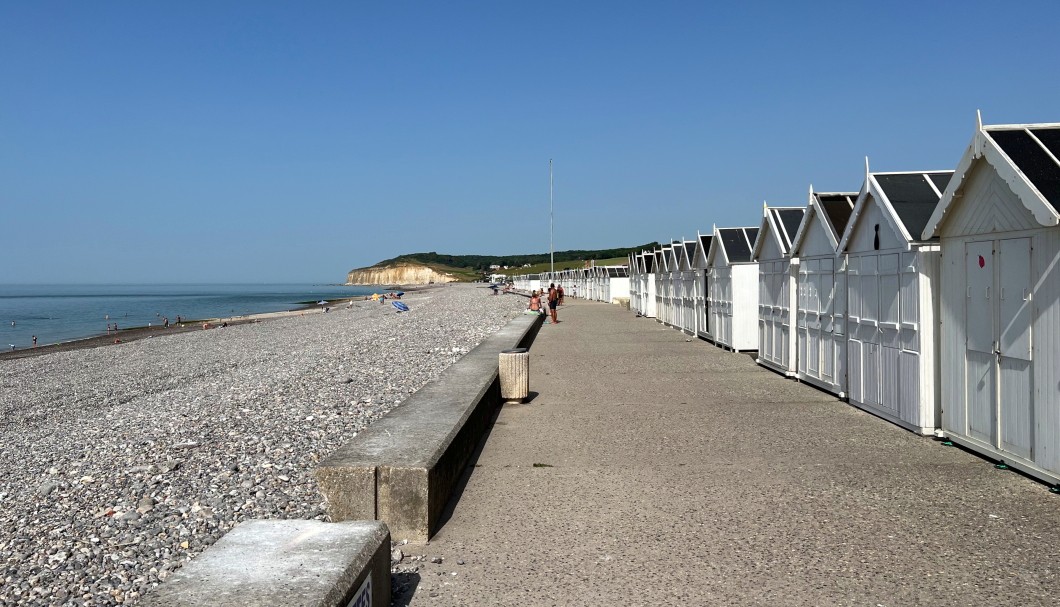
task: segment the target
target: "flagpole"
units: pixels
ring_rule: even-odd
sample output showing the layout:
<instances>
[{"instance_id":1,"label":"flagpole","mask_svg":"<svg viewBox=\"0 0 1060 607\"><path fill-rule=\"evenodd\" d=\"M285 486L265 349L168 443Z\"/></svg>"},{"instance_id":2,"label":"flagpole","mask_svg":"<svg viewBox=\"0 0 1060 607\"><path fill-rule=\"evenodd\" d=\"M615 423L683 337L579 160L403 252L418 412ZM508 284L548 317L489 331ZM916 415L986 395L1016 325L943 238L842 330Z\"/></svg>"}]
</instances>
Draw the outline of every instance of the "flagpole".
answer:
<instances>
[{"instance_id":1,"label":"flagpole","mask_svg":"<svg viewBox=\"0 0 1060 607\"><path fill-rule=\"evenodd\" d=\"M552 158L549 162L550 199L550 272L554 273L554 251L553 228L553 175Z\"/></svg>"}]
</instances>

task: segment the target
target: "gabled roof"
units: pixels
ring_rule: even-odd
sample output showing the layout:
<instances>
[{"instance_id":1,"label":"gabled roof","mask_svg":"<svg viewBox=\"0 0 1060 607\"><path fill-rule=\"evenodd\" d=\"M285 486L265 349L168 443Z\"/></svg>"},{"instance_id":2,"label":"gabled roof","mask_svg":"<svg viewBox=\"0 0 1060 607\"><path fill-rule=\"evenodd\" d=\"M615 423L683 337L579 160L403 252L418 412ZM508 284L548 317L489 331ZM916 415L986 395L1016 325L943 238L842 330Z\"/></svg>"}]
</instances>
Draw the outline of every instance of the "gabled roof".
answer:
<instances>
[{"instance_id":1,"label":"gabled roof","mask_svg":"<svg viewBox=\"0 0 1060 607\"><path fill-rule=\"evenodd\" d=\"M852 212L852 216L844 232L839 245L839 250L845 249L859 218L871 196L879 203L897 235L904 240L906 249L914 242L921 242L920 236L934 211L954 171L915 171L917 172L866 173L866 179Z\"/></svg>"},{"instance_id":2,"label":"gabled roof","mask_svg":"<svg viewBox=\"0 0 1060 607\"><path fill-rule=\"evenodd\" d=\"M655 265L656 259L653 251L645 251L643 254L643 259L644 269L645 273L654 273L655 269Z\"/></svg>"},{"instance_id":3,"label":"gabled roof","mask_svg":"<svg viewBox=\"0 0 1060 607\"><path fill-rule=\"evenodd\" d=\"M735 228L716 228L707 260L708 264L712 263L719 251L723 254L728 264L752 262L751 254L754 241L757 239L759 227L737 227Z\"/></svg>"},{"instance_id":4,"label":"gabled roof","mask_svg":"<svg viewBox=\"0 0 1060 607\"><path fill-rule=\"evenodd\" d=\"M960 199L957 195L976 161L984 158L1007 184L1039 224L1052 227L1060 223L1060 139L1060 124L1054 123L983 126L979 123L970 144L958 164L954 176L944 190L939 203L925 225L920 237L926 240L937 236L939 226L952 204Z\"/></svg>"},{"instance_id":5,"label":"gabled roof","mask_svg":"<svg viewBox=\"0 0 1060 607\"><path fill-rule=\"evenodd\" d=\"M684 250L681 241L675 240L670 243L670 259L668 269L671 271L679 271L681 263L681 256Z\"/></svg>"},{"instance_id":6,"label":"gabled roof","mask_svg":"<svg viewBox=\"0 0 1060 607\"><path fill-rule=\"evenodd\" d=\"M691 270L693 267L696 243L695 239L686 241L682 241L678 247L676 247L679 251L678 255L679 259L678 270Z\"/></svg>"},{"instance_id":7,"label":"gabled roof","mask_svg":"<svg viewBox=\"0 0 1060 607\"><path fill-rule=\"evenodd\" d=\"M711 243L713 239L713 234L702 234L697 232L697 237L692 262L692 268L707 268L707 259L710 249Z\"/></svg>"},{"instance_id":8,"label":"gabled roof","mask_svg":"<svg viewBox=\"0 0 1060 607\"><path fill-rule=\"evenodd\" d=\"M788 257L794 239L806 210L804 207L765 207L763 211L763 219L752 250L752 257L757 260L766 239L770 237L767 232L775 239L782 254Z\"/></svg>"},{"instance_id":9,"label":"gabled roof","mask_svg":"<svg viewBox=\"0 0 1060 607\"><path fill-rule=\"evenodd\" d=\"M665 272L669 272L672 260L672 250L670 246L664 246L659 249L658 257L660 264L660 271Z\"/></svg>"},{"instance_id":10,"label":"gabled roof","mask_svg":"<svg viewBox=\"0 0 1060 607\"><path fill-rule=\"evenodd\" d=\"M697 240L688 240L684 242L685 254L688 260L689 266L691 268L694 261L695 252L697 244Z\"/></svg>"},{"instance_id":11,"label":"gabled roof","mask_svg":"<svg viewBox=\"0 0 1060 607\"><path fill-rule=\"evenodd\" d=\"M809 232L810 226L815 219L820 221L825 228L830 243L834 249L838 249L839 241L849 221L858 193L854 192L815 192L811 185L808 196L808 203L802 219L789 251L789 256L795 256Z\"/></svg>"}]
</instances>

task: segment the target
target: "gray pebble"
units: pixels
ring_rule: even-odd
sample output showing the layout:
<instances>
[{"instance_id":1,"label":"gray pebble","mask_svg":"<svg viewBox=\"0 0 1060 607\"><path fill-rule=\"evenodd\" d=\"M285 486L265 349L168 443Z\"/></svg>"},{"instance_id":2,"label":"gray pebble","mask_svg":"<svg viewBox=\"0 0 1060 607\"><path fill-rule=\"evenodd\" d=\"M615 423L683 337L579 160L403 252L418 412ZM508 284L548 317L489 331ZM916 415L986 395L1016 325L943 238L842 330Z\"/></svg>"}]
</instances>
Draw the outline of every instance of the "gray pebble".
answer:
<instances>
[{"instance_id":1,"label":"gray pebble","mask_svg":"<svg viewBox=\"0 0 1060 607\"><path fill-rule=\"evenodd\" d=\"M469 285L409 293L405 299L414 313L397 315L376 304L232 327L94 349L66 352L4 362L5 406L0 411L0 427L5 427L5 448L0 451L0 565L6 569L0 576L25 592L4 594L1 605L115 604L119 596L129 604L244 520L255 518L326 518L311 472L319 461L445 370L447 366L523 311L523 297L484 297L484 291ZM49 593L31 593L30 577ZM386 352L400 347L401 356L380 355L380 344ZM403 553L398 565L415 562Z\"/></svg>"}]
</instances>

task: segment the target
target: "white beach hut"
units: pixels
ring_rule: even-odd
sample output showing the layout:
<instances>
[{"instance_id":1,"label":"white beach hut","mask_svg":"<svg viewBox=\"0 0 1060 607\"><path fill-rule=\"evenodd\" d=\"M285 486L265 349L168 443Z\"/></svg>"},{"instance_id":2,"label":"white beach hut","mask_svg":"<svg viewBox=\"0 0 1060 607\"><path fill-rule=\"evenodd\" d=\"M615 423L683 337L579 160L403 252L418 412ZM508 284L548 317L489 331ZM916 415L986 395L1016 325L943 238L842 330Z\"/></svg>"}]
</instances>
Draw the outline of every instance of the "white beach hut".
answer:
<instances>
[{"instance_id":1,"label":"white beach hut","mask_svg":"<svg viewBox=\"0 0 1060 607\"><path fill-rule=\"evenodd\" d=\"M655 288L656 310L656 320L663 323L666 312L666 296L665 292L666 276L665 257L662 247L653 250L654 264L654 276Z\"/></svg>"},{"instance_id":2,"label":"white beach hut","mask_svg":"<svg viewBox=\"0 0 1060 607\"><path fill-rule=\"evenodd\" d=\"M849 221L857 194L852 192L814 192L811 186L805 213L791 247L790 256L799 259L795 324L797 378L843 398L846 391L846 305L847 301L844 257L837 253L839 241Z\"/></svg>"},{"instance_id":3,"label":"white beach hut","mask_svg":"<svg viewBox=\"0 0 1060 607\"><path fill-rule=\"evenodd\" d=\"M680 241L672 241L668 248L669 288L669 297L670 301L667 324L672 327L680 329L680 319L683 284L681 270L680 259L683 248Z\"/></svg>"},{"instance_id":4,"label":"white beach hut","mask_svg":"<svg viewBox=\"0 0 1060 607\"><path fill-rule=\"evenodd\" d=\"M694 301L694 272L689 254L690 248L694 253L694 241L675 241L670 244L672 259L671 263L672 295L673 306L672 307L671 326L689 334L695 334Z\"/></svg>"},{"instance_id":5,"label":"white beach hut","mask_svg":"<svg viewBox=\"0 0 1060 607\"><path fill-rule=\"evenodd\" d=\"M673 310L673 292L674 288L673 281L673 257L672 246L667 245L660 248L660 253L659 260L661 265L659 269L658 276L660 308L657 320L669 326L672 326Z\"/></svg>"},{"instance_id":6,"label":"white beach hut","mask_svg":"<svg viewBox=\"0 0 1060 607\"><path fill-rule=\"evenodd\" d=\"M607 274L607 281L605 297L605 301L609 303L617 303L621 300L628 300L630 296L630 289L629 268L625 266L609 266L606 268Z\"/></svg>"},{"instance_id":7,"label":"white beach hut","mask_svg":"<svg viewBox=\"0 0 1060 607\"><path fill-rule=\"evenodd\" d=\"M869 173L866 163L866 177L838 250L846 254L849 295L848 352L848 395L850 403L916 432L930 435L938 426L939 421L937 295L935 291L939 277L939 242L921 239L921 235L954 171Z\"/></svg>"},{"instance_id":8,"label":"white beach hut","mask_svg":"<svg viewBox=\"0 0 1060 607\"><path fill-rule=\"evenodd\" d=\"M939 237L941 248L940 334L942 431L952 440L1051 483L1060 482L1060 247L1060 124L979 126L940 201L921 234L921 238Z\"/></svg>"},{"instance_id":9,"label":"white beach hut","mask_svg":"<svg viewBox=\"0 0 1060 607\"><path fill-rule=\"evenodd\" d=\"M631 252L627 256L627 265L629 269L630 310L638 313L641 308L641 291L640 282L642 275L637 254Z\"/></svg>"},{"instance_id":10,"label":"white beach hut","mask_svg":"<svg viewBox=\"0 0 1060 607\"><path fill-rule=\"evenodd\" d=\"M710 274L707 260L714 234L701 234L697 232L697 240L692 264L695 271L695 279L696 283L695 292L696 335L703 339L712 340L710 317Z\"/></svg>"},{"instance_id":11,"label":"white beach hut","mask_svg":"<svg viewBox=\"0 0 1060 607\"><path fill-rule=\"evenodd\" d=\"M758 227L738 227L734 228L716 228L707 261L711 274L711 322L714 327L712 338L715 344L736 351L755 351L758 346L758 265L751 259L751 252L758 233Z\"/></svg>"},{"instance_id":12,"label":"white beach hut","mask_svg":"<svg viewBox=\"0 0 1060 607\"><path fill-rule=\"evenodd\" d=\"M792 319L797 303L798 260L790 257L791 247L805 213L805 207L763 207L763 218L752 253L752 258L758 262L759 282L759 343L757 363L792 377L796 371L796 342Z\"/></svg>"},{"instance_id":13,"label":"white beach hut","mask_svg":"<svg viewBox=\"0 0 1060 607\"><path fill-rule=\"evenodd\" d=\"M679 266L681 285L681 294L679 326L686 334L696 335L696 273L693 265L696 246L696 240L686 240L681 243L681 252Z\"/></svg>"},{"instance_id":14,"label":"white beach hut","mask_svg":"<svg viewBox=\"0 0 1060 607\"><path fill-rule=\"evenodd\" d=\"M643 274L642 287L644 290L642 301L644 306L638 312L643 316L651 318L656 318L656 300L655 261L655 254L651 251L644 251L640 256L640 264Z\"/></svg>"}]
</instances>

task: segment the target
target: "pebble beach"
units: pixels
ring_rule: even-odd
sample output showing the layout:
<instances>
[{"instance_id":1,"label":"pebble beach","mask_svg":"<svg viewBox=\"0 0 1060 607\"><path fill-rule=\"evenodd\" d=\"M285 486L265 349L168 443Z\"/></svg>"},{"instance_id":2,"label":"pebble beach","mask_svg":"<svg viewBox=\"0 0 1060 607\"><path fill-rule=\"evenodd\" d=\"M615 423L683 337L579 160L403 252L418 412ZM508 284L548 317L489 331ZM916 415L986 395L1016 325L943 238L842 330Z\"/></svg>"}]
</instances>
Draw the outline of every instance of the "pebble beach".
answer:
<instances>
[{"instance_id":1,"label":"pebble beach","mask_svg":"<svg viewBox=\"0 0 1060 607\"><path fill-rule=\"evenodd\" d=\"M311 475L315 464L432 379L526 308L524 297L494 295L477 285L450 285L414 292L402 299L411 310L400 314L388 303L365 302L266 321L0 362L0 594L0 605L100 605L131 604L242 521L256 518L325 519L324 507Z\"/></svg>"}]
</instances>

